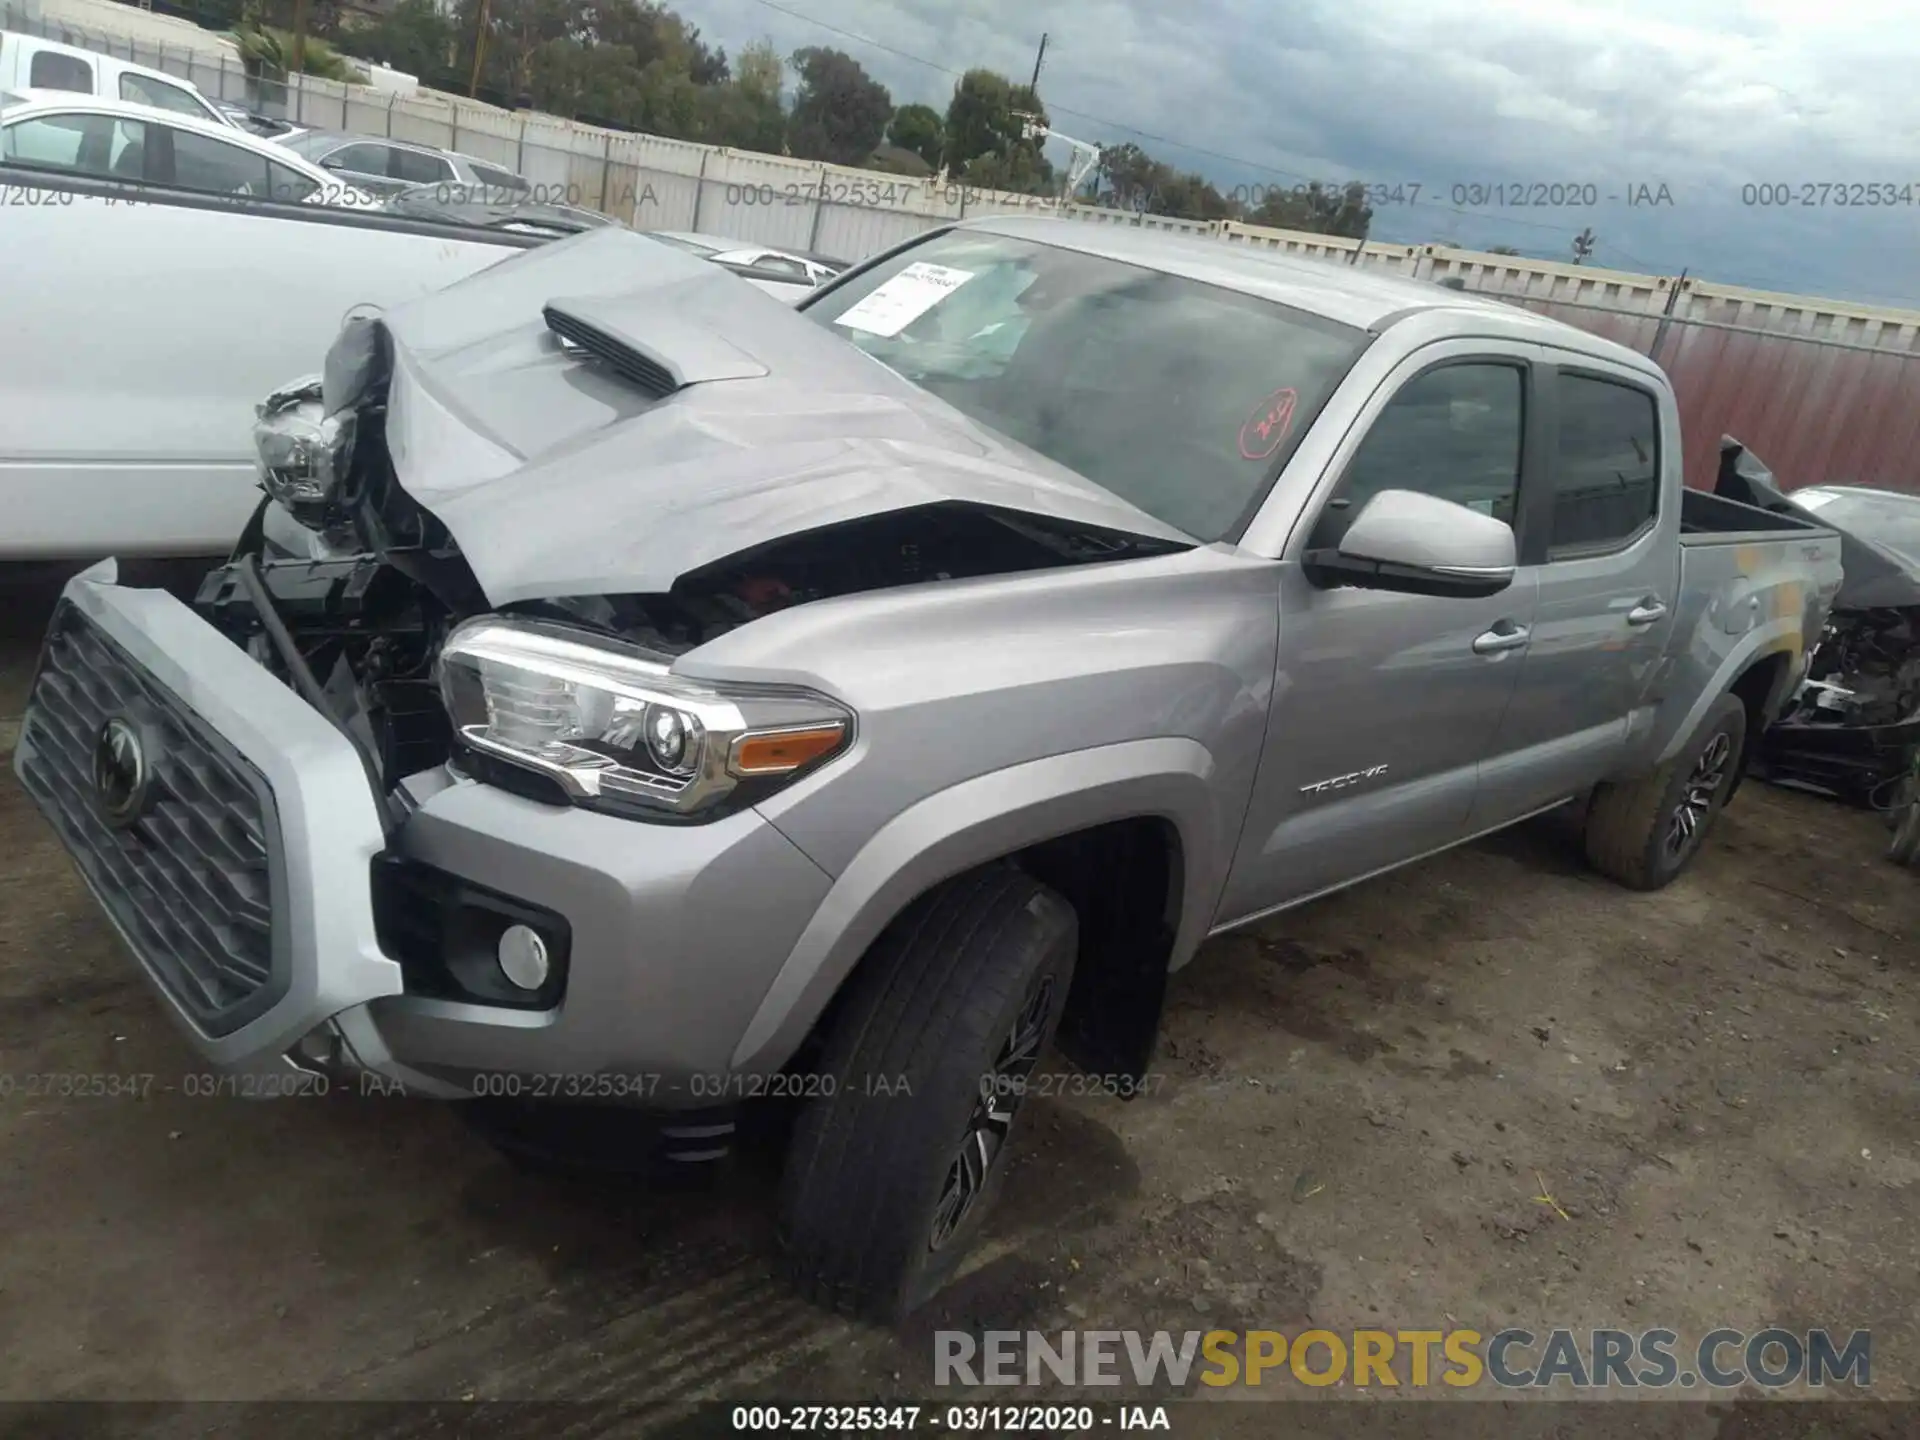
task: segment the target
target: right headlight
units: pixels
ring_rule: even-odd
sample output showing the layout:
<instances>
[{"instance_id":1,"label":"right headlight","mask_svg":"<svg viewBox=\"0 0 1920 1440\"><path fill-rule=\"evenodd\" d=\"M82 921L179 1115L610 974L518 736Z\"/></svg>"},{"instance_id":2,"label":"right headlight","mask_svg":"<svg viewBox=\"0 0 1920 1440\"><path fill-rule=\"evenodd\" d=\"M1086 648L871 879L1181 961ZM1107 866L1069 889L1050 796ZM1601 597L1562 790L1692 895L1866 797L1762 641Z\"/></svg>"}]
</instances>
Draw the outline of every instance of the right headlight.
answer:
<instances>
[{"instance_id":1,"label":"right headlight","mask_svg":"<svg viewBox=\"0 0 1920 1440\"><path fill-rule=\"evenodd\" d=\"M256 420L253 430L258 470L264 488L305 526L317 526L350 463L355 432L355 414L350 409L329 415L324 408L322 378L313 375L279 388L255 406Z\"/></svg>"},{"instance_id":2,"label":"right headlight","mask_svg":"<svg viewBox=\"0 0 1920 1440\"><path fill-rule=\"evenodd\" d=\"M459 743L479 754L545 776L574 804L634 815L705 817L752 802L843 751L853 736L853 714L822 695L801 688L711 684L674 676L665 664L615 640L565 626L486 616L456 627L437 660L441 693Z\"/></svg>"}]
</instances>

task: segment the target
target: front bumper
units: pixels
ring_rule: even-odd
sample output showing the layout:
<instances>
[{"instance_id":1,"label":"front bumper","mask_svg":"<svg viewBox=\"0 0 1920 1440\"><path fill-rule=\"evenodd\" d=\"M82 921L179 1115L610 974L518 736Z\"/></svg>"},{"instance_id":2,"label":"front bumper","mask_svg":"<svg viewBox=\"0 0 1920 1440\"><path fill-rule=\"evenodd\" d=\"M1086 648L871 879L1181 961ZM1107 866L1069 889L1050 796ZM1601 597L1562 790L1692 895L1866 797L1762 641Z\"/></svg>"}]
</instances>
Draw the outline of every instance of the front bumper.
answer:
<instances>
[{"instance_id":1,"label":"front bumper","mask_svg":"<svg viewBox=\"0 0 1920 1440\"><path fill-rule=\"evenodd\" d=\"M409 817L389 836L353 747L326 719L170 594L118 587L110 561L72 580L56 615L15 754L15 769L187 1038L212 1066L235 1072L359 1069L426 1096L611 1100L661 1109L706 1109L752 1091L729 1065L755 1009L829 888L830 878L753 811L701 825L656 825L542 804L436 771L409 781ZM410 992L407 958L384 949L375 918L373 867L401 858L564 917L570 935L566 988L551 1008L531 1011ZM109 825L92 770L93 740L113 717L123 718L153 753L151 795L135 820Z\"/></svg>"}]
</instances>

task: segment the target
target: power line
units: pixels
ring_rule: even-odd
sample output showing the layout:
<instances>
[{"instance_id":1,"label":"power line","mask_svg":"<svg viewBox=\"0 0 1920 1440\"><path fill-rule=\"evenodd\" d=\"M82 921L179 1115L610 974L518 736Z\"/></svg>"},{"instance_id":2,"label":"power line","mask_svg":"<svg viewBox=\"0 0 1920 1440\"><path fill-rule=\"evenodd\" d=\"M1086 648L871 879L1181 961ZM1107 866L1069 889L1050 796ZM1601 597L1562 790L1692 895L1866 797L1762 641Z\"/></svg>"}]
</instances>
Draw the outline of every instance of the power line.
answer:
<instances>
[{"instance_id":1,"label":"power line","mask_svg":"<svg viewBox=\"0 0 1920 1440\"><path fill-rule=\"evenodd\" d=\"M1315 183L1317 178L1262 162L1182 141L1057 102L1049 102L1048 109L1156 143L1249 169L1303 183ZM956 78L964 78L964 72L806 14L774 0L754 0L766 8L891 55ZM1564 232L1562 225L1430 202L1415 201L1413 205L1437 211L1490 220L1557 234Z\"/></svg>"},{"instance_id":2,"label":"power line","mask_svg":"<svg viewBox=\"0 0 1920 1440\"><path fill-rule=\"evenodd\" d=\"M1047 109L1125 133L1157 145L1168 146L1246 169L1303 183L1322 183L1315 177L1166 136L1070 106L1049 102ZM959 80L965 72L796 10L778 0L754 0L763 7L854 42ZM1411 201L1408 208L1454 215L1559 235L1572 244L1567 225L1429 201ZM1609 241L1607 250L1648 274L1678 274L1686 267L1654 266ZM1799 293L1794 283L1763 278L1751 288L1780 288L1786 293ZM1870 298L1881 300L1905 300L1920 305L1920 297L1883 292ZM1035 67L1036 82L1049 40L1043 35Z\"/></svg>"}]
</instances>

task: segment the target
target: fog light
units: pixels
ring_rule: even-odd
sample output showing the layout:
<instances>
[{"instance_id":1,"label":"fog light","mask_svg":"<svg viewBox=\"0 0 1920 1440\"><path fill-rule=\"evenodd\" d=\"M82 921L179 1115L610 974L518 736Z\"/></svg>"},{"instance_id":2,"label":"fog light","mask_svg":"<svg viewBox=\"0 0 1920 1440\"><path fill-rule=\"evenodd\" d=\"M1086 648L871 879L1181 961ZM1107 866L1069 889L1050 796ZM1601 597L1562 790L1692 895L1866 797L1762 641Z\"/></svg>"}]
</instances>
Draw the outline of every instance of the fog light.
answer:
<instances>
[{"instance_id":1,"label":"fog light","mask_svg":"<svg viewBox=\"0 0 1920 1440\"><path fill-rule=\"evenodd\" d=\"M549 973L549 958L547 943L535 929L523 924L511 924L503 931L497 945L497 958L501 970L510 982L524 990L538 990L545 982Z\"/></svg>"}]
</instances>

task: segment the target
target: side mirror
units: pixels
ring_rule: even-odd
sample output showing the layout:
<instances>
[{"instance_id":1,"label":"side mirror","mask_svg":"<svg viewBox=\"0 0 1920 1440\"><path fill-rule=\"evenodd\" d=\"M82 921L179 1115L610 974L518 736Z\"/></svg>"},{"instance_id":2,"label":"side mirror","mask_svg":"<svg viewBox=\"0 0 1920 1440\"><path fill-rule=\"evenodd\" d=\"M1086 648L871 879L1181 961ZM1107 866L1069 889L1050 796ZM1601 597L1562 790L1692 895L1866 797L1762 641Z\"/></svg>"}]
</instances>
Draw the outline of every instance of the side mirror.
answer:
<instances>
[{"instance_id":1,"label":"side mirror","mask_svg":"<svg viewBox=\"0 0 1920 1440\"><path fill-rule=\"evenodd\" d=\"M329 155L318 162L323 168L336 172L343 172L346 168L338 155Z\"/></svg>"},{"instance_id":2,"label":"side mirror","mask_svg":"<svg viewBox=\"0 0 1920 1440\"><path fill-rule=\"evenodd\" d=\"M1511 584L1516 566L1515 534L1508 524L1458 504L1414 491L1384 490L1369 500L1351 522L1336 550L1309 551L1304 558L1306 572L1317 584L1344 584L1416 594L1465 597L1494 595Z\"/></svg>"}]
</instances>

